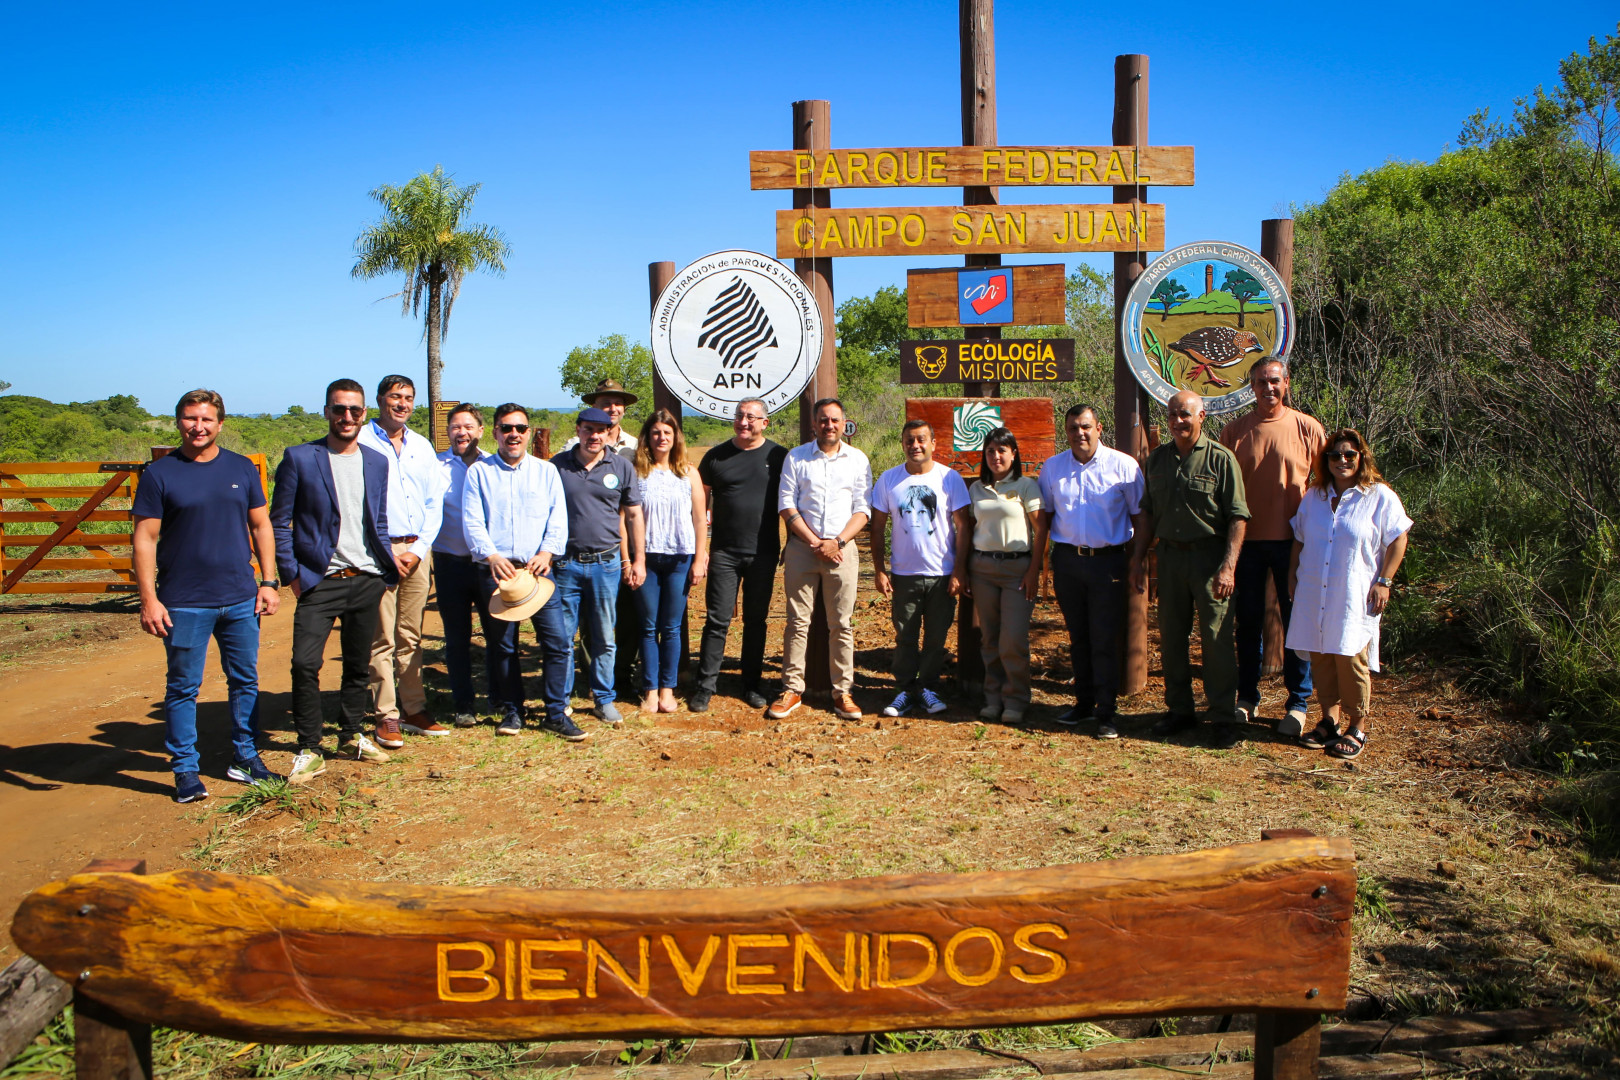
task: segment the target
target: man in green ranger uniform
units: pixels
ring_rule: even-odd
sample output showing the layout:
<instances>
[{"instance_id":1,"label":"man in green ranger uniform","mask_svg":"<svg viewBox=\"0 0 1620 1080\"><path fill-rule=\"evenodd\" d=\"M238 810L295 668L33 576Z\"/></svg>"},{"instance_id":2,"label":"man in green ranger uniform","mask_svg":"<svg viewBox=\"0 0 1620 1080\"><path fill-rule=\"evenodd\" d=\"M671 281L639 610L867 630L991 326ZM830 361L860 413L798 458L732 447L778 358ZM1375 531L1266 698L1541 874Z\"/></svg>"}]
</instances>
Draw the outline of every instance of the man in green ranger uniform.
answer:
<instances>
[{"instance_id":1,"label":"man in green ranger uniform","mask_svg":"<svg viewBox=\"0 0 1620 1080\"><path fill-rule=\"evenodd\" d=\"M1214 746L1232 748L1240 739L1236 709L1237 673L1234 643L1234 613L1229 605L1248 514L1240 465L1230 450L1203 435L1204 409L1202 396L1187 390L1171 396L1166 409L1173 441L1155 448L1146 461L1146 492L1140 506L1148 524L1136 533L1132 577L1138 593L1146 591L1145 555L1151 539L1158 539L1158 618L1168 716L1153 728L1154 735L1173 735L1197 724L1188 644L1195 611L1202 629L1202 670L1209 717L1215 725Z\"/></svg>"}]
</instances>

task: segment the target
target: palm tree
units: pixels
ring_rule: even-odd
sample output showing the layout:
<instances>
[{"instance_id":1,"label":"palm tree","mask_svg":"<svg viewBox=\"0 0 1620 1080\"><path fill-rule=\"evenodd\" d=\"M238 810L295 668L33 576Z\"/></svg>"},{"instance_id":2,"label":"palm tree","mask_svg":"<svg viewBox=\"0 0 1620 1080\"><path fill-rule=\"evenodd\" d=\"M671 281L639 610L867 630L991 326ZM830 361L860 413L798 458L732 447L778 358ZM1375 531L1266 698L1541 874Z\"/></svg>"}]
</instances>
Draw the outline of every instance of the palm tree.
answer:
<instances>
[{"instance_id":1,"label":"palm tree","mask_svg":"<svg viewBox=\"0 0 1620 1080\"><path fill-rule=\"evenodd\" d=\"M382 185L369 194L384 207L384 217L363 229L355 243L357 260L351 274L357 278L370 278L397 272L404 274L402 315L418 315L426 298L424 334L427 345L429 406L441 399L441 345L464 275L480 268L502 275L512 250L499 230L489 225L460 225L481 184L457 186L438 164L431 173L422 173L402 186Z\"/></svg>"}]
</instances>

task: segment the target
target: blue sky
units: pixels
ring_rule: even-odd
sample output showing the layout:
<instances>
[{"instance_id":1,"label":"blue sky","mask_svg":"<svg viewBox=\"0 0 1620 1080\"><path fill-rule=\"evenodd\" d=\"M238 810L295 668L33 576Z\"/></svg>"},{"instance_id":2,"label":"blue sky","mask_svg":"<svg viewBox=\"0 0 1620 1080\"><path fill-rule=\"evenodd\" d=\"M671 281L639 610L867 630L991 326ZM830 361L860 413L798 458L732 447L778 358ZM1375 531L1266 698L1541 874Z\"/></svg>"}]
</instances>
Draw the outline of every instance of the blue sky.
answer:
<instances>
[{"instance_id":1,"label":"blue sky","mask_svg":"<svg viewBox=\"0 0 1620 1080\"><path fill-rule=\"evenodd\" d=\"M772 251L774 216L789 194L748 190L747 151L788 147L791 101L829 98L834 146L942 145L960 141L955 2L808 4L372 5L12 5L0 64L0 159L10 266L0 373L19 392L65 401L132 392L158 413L189 387L215 387L237 413L316 405L327 380L425 371L419 324L401 318L389 282L350 280L354 234L376 215L367 191L442 164L461 181L484 183L473 217L503 228L514 249L505 278L469 278L445 344L447 397L564 405L556 369L568 349L614 331L647 338L646 264L734 247ZM1150 143L1196 146L1198 186L1152 189L1166 205L1170 244L1216 238L1259 247L1259 221L1318 198L1340 177L1395 159L1432 159L1476 107L1510 112L1513 98L1557 79L1557 60L1616 29L1613 5L1575 1L1526 10L1512 4L1281 4L1146 6L1133 18L1094 4L1006 2L997 11L1000 142L1007 144L1108 143L1114 55L1145 51L1151 60ZM905 268L949 261L889 257L838 260L834 287L839 300L904 281ZM834 193L835 206L943 201L907 190ZM1108 201L1101 189L1031 189L1020 201Z\"/></svg>"}]
</instances>

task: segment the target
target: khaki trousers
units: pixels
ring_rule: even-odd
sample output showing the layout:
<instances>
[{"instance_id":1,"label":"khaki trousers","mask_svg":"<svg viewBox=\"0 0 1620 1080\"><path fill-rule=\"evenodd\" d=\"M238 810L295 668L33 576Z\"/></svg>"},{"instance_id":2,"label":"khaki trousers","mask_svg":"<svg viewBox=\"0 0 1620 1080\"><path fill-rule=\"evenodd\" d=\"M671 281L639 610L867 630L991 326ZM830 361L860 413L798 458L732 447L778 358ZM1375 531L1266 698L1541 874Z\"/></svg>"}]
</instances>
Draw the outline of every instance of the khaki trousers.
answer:
<instances>
[{"instance_id":1,"label":"khaki trousers","mask_svg":"<svg viewBox=\"0 0 1620 1080\"><path fill-rule=\"evenodd\" d=\"M1368 648L1354 656L1312 652L1311 657L1311 671L1315 694L1325 717L1330 715L1330 710L1339 709L1341 718L1351 725L1359 725L1369 714L1371 685Z\"/></svg>"},{"instance_id":2,"label":"khaki trousers","mask_svg":"<svg viewBox=\"0 0 1620 1080\"><path fill-rule=\"evenodd\" d=\"M379 616L371 650L369 685L376 716L380 719L399 719L425 713L426 698L422 680L421 639L424 611L431 587L432 570L431 555L418 564L410 575L385 591L379 606ZM396 557L407 553L410 545L394 542L392 550Z\"/></svg>"},{"instance_id":3,"label":"khaki trousers","mask_svg":"<svg viewBox=\"0 0 1620 1080\"><path fill-rule=\"evenodd\" d=\"M1022 592L1023 579L1030 566L1030 556L1003 561L976 553L971 558L970 573L974 603L980 626L981 657L984 667L984 691L986 704L1010 704L1022 711L1029 705L1031 696L1029 653L1030 622L1033 605Z\"/></svg>"},{"instance_id":4,"label":"khaki trousers","mask_svg":"<svg viewBox=\"0 0 1620 1080\"><path fill-rule=\"evenodd\" d=\"M830 675L834 694L847 693L852 689L854 674L854 646L852 620L859 575L858 546L852 541L844 545L842 562L834 563L824 559L795 536L787 542L784 554L784 591L786 606L786 627L784 636L783 691L802 695L805 688L805 658L817 588L819 584L830 634Z\"/></svg>"}]
</instances>

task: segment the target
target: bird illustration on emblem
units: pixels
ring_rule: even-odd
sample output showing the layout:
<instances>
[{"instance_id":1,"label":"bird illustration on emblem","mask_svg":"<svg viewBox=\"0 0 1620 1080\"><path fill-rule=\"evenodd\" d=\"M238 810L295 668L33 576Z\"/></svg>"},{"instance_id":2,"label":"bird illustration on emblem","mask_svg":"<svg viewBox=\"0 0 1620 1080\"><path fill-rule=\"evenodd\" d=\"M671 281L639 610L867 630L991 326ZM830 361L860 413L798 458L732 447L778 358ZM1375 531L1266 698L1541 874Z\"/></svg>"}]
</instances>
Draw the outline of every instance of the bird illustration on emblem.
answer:
<instances>
[{"instance_id":1,"label":"bird illustration on emblem","mask_svg":"<svg viewBox=\"0 0 1620 1080\"><path fill-rule=\"evenodd\" d=\"M1250 352L1264 352L1257 336L1253 332L1222 326L1206 326L1188 333L1177 341L1168 344L1167 348L1186 355L1193 363L1183 381L1190 389L1195 379L1202 375L1206 385L1223 388L1230 387L1232 383L1219 377L1215 370L1231 367L1244 359Z\"/></svg>"}]
</instances>

